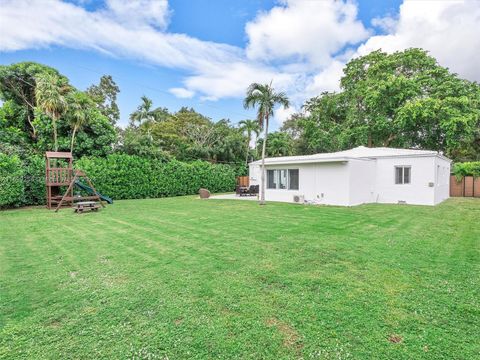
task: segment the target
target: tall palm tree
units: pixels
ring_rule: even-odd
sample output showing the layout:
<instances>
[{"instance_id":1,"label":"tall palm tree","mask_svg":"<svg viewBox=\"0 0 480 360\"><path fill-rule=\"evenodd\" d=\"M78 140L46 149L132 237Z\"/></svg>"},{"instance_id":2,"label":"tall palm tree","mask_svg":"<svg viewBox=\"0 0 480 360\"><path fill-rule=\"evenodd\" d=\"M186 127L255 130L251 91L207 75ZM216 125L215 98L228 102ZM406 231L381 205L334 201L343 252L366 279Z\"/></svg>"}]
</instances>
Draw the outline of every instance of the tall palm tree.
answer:
<instances>
[{"instance_id":1,"label":"tall palm tree","mask_svg":"<svg viewBox=\"0 0 480 360\"><path fill-rule=\"evenodd\" d=\"M148 123L156 120L157 115L157 111L152 109L153 102L145 95L141 97L142 102L141 103L134 112L130 115L130 119L132 123L138 122L140 126L143 123Z\"/></svg>"},{"instance_id":2,"label":"tall palm tree","mask_svg":"<svg viewBox=\"0 0 480 360\"><path fill-rule=\"evenodd\" d=\"M67 109L67 103L65 99L65 95L69 90L68 84L65 84L58 76L46 73L38 76L36 80L35 94L37 106L39 109L52 119L53 132L54 138L54 150L58 152L57 122Z\"/></svg>"},{"instance_id":3,"label":"tall palm tree","mask_svg":"<svg viewBox=\"0 0 480 360\"><path fill-rule=\"evenodd\" d=\"M89 112L94 106L93 102L89 96L85 93L76 91L70 95L69 102L69 107L68 112L71 128L72 126L72 134L70 148L70 152L73 152L74 143L76 134L78 130L82 128L88 122L89 118Z\"/></svg>"},{"instance_id":4,"label":"tall palm tree","mask_svg":"<svg viewBox=\"0 0 480 360\"><path fill-rule=\"evenodd\" d=\"M248 161L251 139L252 141L252 134L254 134L258 137L260 130L260 128L258 122L254 120L243 120L239 122L240 127L239 128L247 134L246 153L246 160L245 165L248 166Z\"/></svg>"},{"instance_id":5,"label":"tall palm tree","mask_svg":"<svg viewBox=\"0 0 480 360\"><path fill-rule=\"evenodd\" d=\"M265 205L265 179L266 175L265 166L265 154L268 131L269 120L272 115L273 117L273 112L276 105L281 105L285 108L289 108L289 100L287 96L284 92L275 92L271 84L265 84L253 83L248 87L244 103L244 107L247 109L253 107L257 107L257 120L260 127L264 129L264 139L262 149L261 176L261 192L260 205Z\"/></svg>"}]
</instances>

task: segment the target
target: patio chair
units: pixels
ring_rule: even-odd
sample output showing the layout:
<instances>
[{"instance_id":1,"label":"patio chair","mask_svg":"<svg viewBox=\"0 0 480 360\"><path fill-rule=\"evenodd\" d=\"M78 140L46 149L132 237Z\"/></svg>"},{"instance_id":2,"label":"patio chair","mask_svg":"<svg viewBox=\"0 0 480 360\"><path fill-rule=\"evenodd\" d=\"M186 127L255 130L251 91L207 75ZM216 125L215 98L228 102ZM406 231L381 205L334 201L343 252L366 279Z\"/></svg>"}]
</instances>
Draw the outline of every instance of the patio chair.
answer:
<instances>
[{"instance_id":1,"label":"patio chair","mask_svg":"<svg viewBox=\"0 0 480 360\"><path fill-rule=\"evenodd\" d=\"M242 186L236 186L236 195L241 196L248 196L249 194L249 188Z\"/></svg>"},{"instance_id":2,"label":"patio chair","mask_svg":"<svg viewBox=\"0 0 480 360\"><path fill-rule=\"evenodd\" d=\"M259 185L251 185L248 190L248 195L251 196L255 196L259 194Z\"/></svg>"}]
</instances>

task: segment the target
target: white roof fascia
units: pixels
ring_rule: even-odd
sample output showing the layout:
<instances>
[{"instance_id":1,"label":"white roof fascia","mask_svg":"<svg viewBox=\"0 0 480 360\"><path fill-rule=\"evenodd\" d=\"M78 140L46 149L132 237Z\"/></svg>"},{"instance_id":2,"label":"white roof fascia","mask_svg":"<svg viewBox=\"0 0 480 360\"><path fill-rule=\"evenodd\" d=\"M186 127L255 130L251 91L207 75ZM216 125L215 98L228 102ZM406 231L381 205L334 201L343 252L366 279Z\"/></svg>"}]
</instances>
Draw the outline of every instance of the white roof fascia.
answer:
<instances>
[{"instance_id":1,"label":"white roof fascia","mask_svg":"<svg viewBox=\"0 0 480 360\"><path fill-rule=\"evenodd\" d=\"M437 157L442 159L451 163L453 161L452 160L446 157L441 154L434 152L430 153L432 154L425 153L427 154L411 154L391 155L383 155L371 157L362 157L362 159L370 159L389 158L393 158L420 157Z\"/></svg>"},{"instance_id":2,"label":"white roof fascia","mask_svg":"<svg viewBox=\"0 0 480 360\"><path fill-rule=\"evenodd\" d=\"M265 165L288 164L296 164L317 163L338 162L349 162L347 161L351 159L347 157L340 157L336 158L328 158L320 159L316 158L310 159L295 159L287 160L289 159L284 159L277 161L268 160L265 161ZM261 165L261 161L258 161L258 164Z\"/></svg>"},{"instance_id":3,"label":"white roof fascia","mask_svg":"<svg viewBox=\"0 0 480 360\"><path fill-rule=\"evenodd\" d=\"M266 166L269 165L297 164L318 163L324 163L343 162L347 162L351 160L370 161L375 160L371 158L365 158L343 157L333 157L331 158L322 158L300 159L292 159L284 158L280 160L274 161L275 158L266 159L265 164ZM261 160L257 160L257 161L249 163L255 165L261 165Z\"/></svg>"},{"instance_id":4,"label":"white roof fascia","mask_svg":"<svg viewBox=\"0 0 480 360\"><path fill-rule=\"evenodd\" d=\"M383 158L407 158L430 157L437 157L451 163L452 161L443 155L435 151L425 151L421 153L380 154L365 156L343 156L321 157L325 154L318 154L302 156L297 156L273 158L265 158L265 165L297 164L312 163L341 162L347 162L350 160L364 160L370 161ZM261 165L261 159L250 163L248 165Z\"/></svg>"}]
</instances>

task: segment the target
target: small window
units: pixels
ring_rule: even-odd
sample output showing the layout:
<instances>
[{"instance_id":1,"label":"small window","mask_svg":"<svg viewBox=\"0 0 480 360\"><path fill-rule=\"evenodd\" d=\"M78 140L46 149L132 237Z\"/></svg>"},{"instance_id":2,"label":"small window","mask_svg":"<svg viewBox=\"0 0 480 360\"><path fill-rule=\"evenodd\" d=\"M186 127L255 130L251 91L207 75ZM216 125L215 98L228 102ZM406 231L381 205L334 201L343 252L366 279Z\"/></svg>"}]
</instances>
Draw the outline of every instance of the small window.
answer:
<instances>
[{"instance_id":1,"label":"small window","mask_svg":"<svg viewBox=\"0 0 480 360\"><path fill-rule=\"evenodd\" d=\"M395 184L410 184L411 182L411 167L409 166L395 166Z\"/></svg>"},{"instance_id":2,"label":"small window","mask_svg":"<svg viewBox=\"0 0 480 360\"><path fill-rule=\"evenodd\" d=\"M299 188L299 170L297 169L290 169L288 170L289 174L289 190L298 190Z\"/></svg>"}]
</instances>

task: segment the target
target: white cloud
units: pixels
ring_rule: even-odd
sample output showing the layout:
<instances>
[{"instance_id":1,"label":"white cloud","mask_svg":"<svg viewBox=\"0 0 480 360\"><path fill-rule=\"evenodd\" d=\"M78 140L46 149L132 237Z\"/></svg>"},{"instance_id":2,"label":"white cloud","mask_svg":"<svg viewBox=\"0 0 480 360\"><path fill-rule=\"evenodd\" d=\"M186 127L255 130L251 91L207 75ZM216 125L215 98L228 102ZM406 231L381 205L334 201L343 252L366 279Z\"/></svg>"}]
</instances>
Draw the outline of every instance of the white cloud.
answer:
<instances>
[{"instance_id":1,"label":"white cloud","mask_svg":"<svg viewBox=\"0 0 480 360\"><path fill-rule=\"evenodd\" d=\"M246 30L249 40L247 51L247 57L258 60L273 60L293 58L304 61L316 66L324 66L330 63L332 56L343 49L346 45L354 44L366 39L369 33L357 18L357 8L355 4L349 2L335 1L321 1L287 0L281 5L275 7L269 11L261 14L253 21L246 25Z\"/></svg>"},{"instance_id":2,"label":"white cloud","mask_svg":"<svg viewBox=\"0 0 480 360\"><path fill-rule=\"evenodd\" d=\"M363 55L380 48L388 52L405 49L411 47L420 47L426 49L439 61L440 65L449 67L452 71L457 72L461 76L470 80L480 80L480 35L480 1L466 1L406 1L401 5L398 20L393 22L390 18L383 23L389 23L390 30L389 34L372 37L358 49L358 55Z\"/></svg>"},{"instance_id":3,"label":"white cloud","mask_svg":"<svg viewBox=\"0 0 480 360\"><path fill-rule=\"evenodd\" d=\"M285 109L282 107L275 109L274 114L274 119L277 124L281 126L283 123L285 121L292 115L298 112L298 109L294 106L290 106L289 108Z\"/></svg>"},{"instance_id":4,"label":"white cloud","mask_svg":"<svg viewBox=\"0 0 480 360\"><path fill-rule=\"evenodd\" d=\"M142 12L131 12L129 23L122 20L126 15L124 7L118 6L113 10L109 8L91 12L87 11L80 6L55 0L39 0L35 1L17 0L3 0L0 9L0 51L13 51L34 48L42 48L54 45L64 46L74 48L95 50L117 56L124 56L138 59L162 66L195 70L200 69L213 63L222 63L231 61L237 58L241 52L238 48L232 46L203 41L181 34L176 34L163 32L143 21L146 15Z\"/></svg>"},{"instance_id":5,"label":"white cloud","mask_svg":"<svg viewBox=\"0 0 480 360\"><path fill-rule=\"evenodd\" d=\"M185 88L170 88L169 91L171 93L177 97L180 98L192 98L195 94L195 92L187 89Z\"/></svg>"},{"instance_id":6,"label":"white cloud","mask_svg":"<svg viewBox=\"0 0 480 360\"><path fill-rule=\"evenodd\" d=\"M340 85L339 81L343 74L343 69L346 63L336 60L324 69L315 75L312 80L307 86L305 92L311 97L318 95L325 91L340 91Z\"/></svg>"},{"instance_id":7,"label":"white cloud","mask_svg":"<svg viewBox=\"0 0 480 360\"><path fill-rule=\"evenodd\" d=\"M253 82L267 83L271 81L278 90L289 88L294 81L294 75L286 73L279 72L274 69L258 64L242 61L227 63L204 68L198 74L190 76L185 80L185 86L189 89L209 95L208 100L217 100L224 97L240 97L244 95L248 86Z\"/></svg>"},{"instance_id":8,"label":"white cloud","mask_svg":"<svg viewBox=\"0 0 480 360\"><path fill-rule=\"evenodd\" d=\"M170 15L170 13L167 0L106 0L107 9L118 21L139 26L145 25L146 24L156 26L163 30L167 27Z\"/></svg>"},{"instance_id":9,"label":"white cloud","mask_svg":"<svg viewBox=\"0 0 480 360\"><path fill-rule=\"evenodd\" d=\"M356 17L357 10L355 4L338 1L305 1L291 0L266 12L260 14L251 22L246 24L246 32L249 39L244 58L234 62L204 68L198 73L188 77L184 82L185 87L201 93L210 94L203 99L214 100L224 97L239 97L244 94L247 86L252 82L272 82L277 90L287 92L295 106L299 106L312 91L321 89L321 91L338 89L339 70L341 62L335 59L334 54L338 53L339 59L346 56L342 51L347 45L359 42L367 37L368 32ZM286 118L285 112L278 112L275 117L281 122ZM320 71L314 79L311 74L312 70ZM291 114L295 110L289 110Z\"/></svg>"},{"instance_id":10,"label":"white cloud","mask_svg":"<svg viewBox=\"0 0 480 360\"><path fill-rule=\"evenodd\" d=\"M394 17L387 15L388 16L373 18L371 22L373 26L377 27L381 29L386 32L394 32L397 25L398 19L394 18Z\"/></svg>"}]
</instances>

